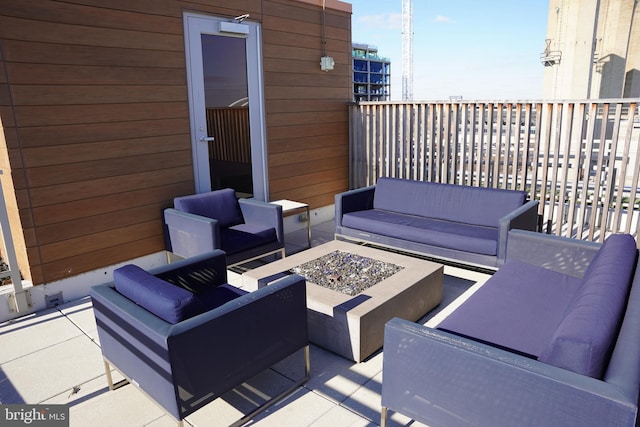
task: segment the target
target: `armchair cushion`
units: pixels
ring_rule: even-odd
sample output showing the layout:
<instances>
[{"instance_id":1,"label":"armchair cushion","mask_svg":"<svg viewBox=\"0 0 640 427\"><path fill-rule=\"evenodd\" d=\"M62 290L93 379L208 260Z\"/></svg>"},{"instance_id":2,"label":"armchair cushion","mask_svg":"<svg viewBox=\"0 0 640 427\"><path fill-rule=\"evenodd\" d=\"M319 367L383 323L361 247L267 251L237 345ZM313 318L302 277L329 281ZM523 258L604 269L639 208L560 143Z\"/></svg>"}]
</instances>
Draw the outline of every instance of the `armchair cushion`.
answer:
<instances>
[{"instance_id":1,"label":"armchair cushion","mask_svg":"<svg viewBox=\"0 0 640 427\"><path fill-rule=\"evenodd\" d=\"M169 323L174 324L217 307L247 292L226 284L207 289L195 294L185 289L163 280L134 265L127 265L114 270L114 281L115 287L118 292L163 320Z\"/></svg>"},{"instance_id":2,"label":"armchair cushion","mask_svg":"<svg viewBox=\"0 0 640 427\"><path fill-rule=\"evenodd\" d=\"M221 227L229 227L244 223L243 217L234 189L224 189L216 191L174 198L174 205L176 209L186 212L218 220Z\"/></svg>"},{"instance_id":3,"label":"armchair cushion","mask_svg":"<svg viewBox=\"0 0 640 427\"><path fill-rule=\"evenodd\" d=\"M228 255L240 252L262 245L271 243L278 240L275 229L269 225L253 224L240 224L235 226L220 230L220 234L222 246Z\"/></svg>"}]
</instances>

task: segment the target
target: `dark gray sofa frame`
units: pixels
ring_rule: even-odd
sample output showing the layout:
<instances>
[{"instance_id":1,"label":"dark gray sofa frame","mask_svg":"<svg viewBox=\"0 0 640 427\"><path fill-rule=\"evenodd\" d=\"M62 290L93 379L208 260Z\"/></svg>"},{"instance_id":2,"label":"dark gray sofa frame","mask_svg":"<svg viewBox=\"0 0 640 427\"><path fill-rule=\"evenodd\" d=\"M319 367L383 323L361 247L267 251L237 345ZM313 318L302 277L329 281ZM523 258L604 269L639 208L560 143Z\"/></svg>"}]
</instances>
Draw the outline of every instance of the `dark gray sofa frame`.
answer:
<instances>
[{"instance_id":1,"label":"dark gray sofa frame","mask_svg":"<svg viewBox=\"0 0 640 427\"><path fill-rule=\"evenodd\" d=\"M390 236L373 233L347 227L342 222L342 214L363 210L373 209L374 196L376 185L346 191L335 196L335 238L374 244L380 246L433 257L458 263L494 268L504 264L508 234L510 229L522 229L536 231L538 226L538 200L527 201L524 205L507 215L499 219L497 252L495 256L469 252L421 243Z\"/></svg>"},{"instance_id":2,"label":"dark gray sofa frame","mask_svg":"<svg viewBox=\"0 0 640 427\"><path fill-rule=\"evenodd\" d=\"M301 276L291 275L257 291L245 294L219 307L175 324L168 323L133 302L116 291L113 282L91 288L91 294L108 383L112 390L128 383L135 385L182 425L182 421L185 417L283 359L302 349L304 354L304 377L277 396L243 417L236 425L245 423L257 414L293 391L308 380L310 371L306 300L306 282ZM216 250L151 270L150 273L175 283L200 277L209 280L213 275L218 285L227 282L225 252ZM111 375L111 365L126 378L121 382L114 385Z\"/></svg>"},{"instance_id":3,"label":"dark gray sofa frame","mask_svg":"<svg viewBox=\"0 0 640 427\"><path fill-rule=\"evenodd\" d=\"M637 423L640 382L640 262L636 269L622 325L603 380L588 377L469 339L396 318L386 323L383 358L382 409L381 427L386 426L389 409L432 426L594 426L633 426ZM582 276L600 244L517 230L510 232L508 256L578 277ZM543 245L547 250L538 250Z\"/></svg>"}]
</instances>

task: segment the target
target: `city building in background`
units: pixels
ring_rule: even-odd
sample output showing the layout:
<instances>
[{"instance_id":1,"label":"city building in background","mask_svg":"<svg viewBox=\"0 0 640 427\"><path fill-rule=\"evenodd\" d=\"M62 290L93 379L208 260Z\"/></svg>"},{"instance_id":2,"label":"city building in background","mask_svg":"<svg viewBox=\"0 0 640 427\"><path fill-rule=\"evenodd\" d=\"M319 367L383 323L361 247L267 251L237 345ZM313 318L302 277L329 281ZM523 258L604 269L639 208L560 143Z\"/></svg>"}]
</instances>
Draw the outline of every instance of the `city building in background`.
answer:
<instances>
[{"instance_id":1,"label":"city building in background","mask_svg":"<svg viewBox=\"0 0 640 427\"><path fill-rule=\"evenodd\" d=\"M358 43L352 43L353 70L353 99L356 101L386 101L390 100L390 76L391 62L389 58L380 57L376 46Z\"/></svg>"},{"instance_id":2,"label":"city building in background","mask_svg":"<svg viewBox=\"0 0 640 427\"><path fill-rule=\"evenodd\" d=\"M640 97L640 7L636 0L598 0L591 2L575 0L550 0L546 43L540 59L544 66L543 99L598 99Z\"/></svg>"}]
</instances>

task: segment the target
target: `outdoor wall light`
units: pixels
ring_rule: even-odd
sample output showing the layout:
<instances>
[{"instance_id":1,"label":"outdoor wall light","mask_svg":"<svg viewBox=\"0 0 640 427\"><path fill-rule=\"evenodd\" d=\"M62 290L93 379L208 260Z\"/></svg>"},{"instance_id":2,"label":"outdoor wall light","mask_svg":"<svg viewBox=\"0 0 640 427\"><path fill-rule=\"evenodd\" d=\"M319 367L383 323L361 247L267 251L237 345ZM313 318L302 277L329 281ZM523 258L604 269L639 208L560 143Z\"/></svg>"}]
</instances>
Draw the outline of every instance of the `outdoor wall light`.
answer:
<instances>
[{"instance_id":1,"label":"outdoor wall light","mask_svg":"<svg viewBox=\"0 0 640 427\"><path fill-rule=\"evenodd\" d=\"M322 56L321 59L320 63L321 69L322 70L326 72L330 71L334 69L335 62L333 58L328 56Z\"/></svg>"}]
</instances>

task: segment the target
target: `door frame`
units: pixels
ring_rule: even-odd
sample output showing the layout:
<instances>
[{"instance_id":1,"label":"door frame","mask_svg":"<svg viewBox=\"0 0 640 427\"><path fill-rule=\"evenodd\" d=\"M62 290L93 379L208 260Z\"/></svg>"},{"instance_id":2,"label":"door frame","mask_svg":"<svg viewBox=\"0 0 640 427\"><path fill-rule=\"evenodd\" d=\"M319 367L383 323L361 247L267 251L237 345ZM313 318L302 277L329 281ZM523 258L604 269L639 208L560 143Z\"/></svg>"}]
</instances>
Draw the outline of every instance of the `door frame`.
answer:
<instances>
[{"instance_id":1,"label":"door frame","mask_svg":"<svg viewBox=\"0 0 640 427\"><path fill-rule=\"evenodd\" d=\"M262 44L260 23L246 20L239 24L230 18L185 12L183 16L189 107L189 115L191 131L191 142L196 193L211 191L208 145L206 141L207 136L201 34L208 34L231 37L241 37L246 39L247 69L247 79L249 102L249 112L253 190L254 198L258 200L267 201L268 194L268 173L266 153L266 133L264 99L264 86L262 62ZM221 32L219 28L220 22L233 22L231 27L242 30L238 32Z\"/></svg>"}]
</instances>

